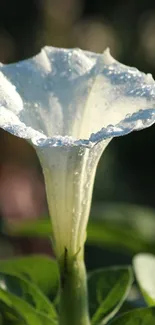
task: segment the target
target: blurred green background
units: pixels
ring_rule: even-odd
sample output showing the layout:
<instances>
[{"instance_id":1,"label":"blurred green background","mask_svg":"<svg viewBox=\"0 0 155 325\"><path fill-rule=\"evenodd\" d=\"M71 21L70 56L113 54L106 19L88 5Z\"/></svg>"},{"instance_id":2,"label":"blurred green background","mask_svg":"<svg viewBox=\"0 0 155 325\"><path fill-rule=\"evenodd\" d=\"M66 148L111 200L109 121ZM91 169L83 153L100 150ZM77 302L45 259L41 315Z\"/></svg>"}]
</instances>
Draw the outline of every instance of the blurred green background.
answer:
<instances>
[{"instance_id":1,"label":"blurred green background","mask_svg":"<svg viewBox=\"0 0 155 325\"><path fill-rule=\"evenodd\" d=\"M152 73L155 78L155 0L111 0L107 1L99 0L93 1L85 0L0 0L0 62L8 63L27 58L37 53L45 45L49 45L61 47L79 47L83 49L100 52L109 47L113 56L124 64L134 66L143 71ZM125 137L112 140L101 159L98 168L95 182L91 218L92 222L98 223L99 227L92 226L88 232L88 244L86 248L86 259L88 268L105 265L129 263L133 254L141 250L155 252L155 167L155 145L154 141L155 131L155 126L144 131L136 132ZM35 153L28 143L21 139L15 138L0 129L0 202L1 234L0 257L5 258L13 255L30 254L36 252L52 253L49 240L41 238L14 236L7 231L7 227L13 227L19 222L24 222L28 220L36 220L48 214L42 171Z\"/></svg>"}]
</instances>

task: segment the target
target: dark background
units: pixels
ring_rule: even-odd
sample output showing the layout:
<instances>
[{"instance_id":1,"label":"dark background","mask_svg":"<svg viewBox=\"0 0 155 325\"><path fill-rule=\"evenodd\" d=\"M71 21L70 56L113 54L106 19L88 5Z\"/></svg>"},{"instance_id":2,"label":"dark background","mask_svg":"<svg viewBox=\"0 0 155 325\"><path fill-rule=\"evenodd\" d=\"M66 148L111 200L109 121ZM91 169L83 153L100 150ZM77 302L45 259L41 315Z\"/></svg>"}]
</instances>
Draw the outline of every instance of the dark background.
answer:
<instances>
[{"instance_id":1,"label":"dark background","mask_svg":"<svg viewBox=\"0 0 155 325\"><path fill-rule=\"evenodd\" d=\"M0 61L5 64L27 58L37 53L45 45L49 45L61 47L77 47L98 52L102 52L106 47L110 47L112 55L124 64L134 66L143 71L152 73L155 78L155 0L145 0L138 1L132 0L110 0L106 1L100 0L91 1L75 0L0 0ZM155 140L155 126L148 129L140 132L136 132L125 137L112 140L100 161L95 182L93 204L128 203L155 208ZM1 130L0 135L0 214L2 222L13 224L20 220L35 219L47 213L47 209L43 179L40 166L34 151L24 140L15 138ZM49 243L39 240L16 238L4 235L2 248L6 247L0 253L4 258L13 254L30 253L36 251L50 252ZM125 252L120 258L118 252L109 251L105 264L122 261L126 261ZM89 248L93 256L98 259L93 247ZM88 261L91 267L90 257Z\"/></svg>"}]
</instances>

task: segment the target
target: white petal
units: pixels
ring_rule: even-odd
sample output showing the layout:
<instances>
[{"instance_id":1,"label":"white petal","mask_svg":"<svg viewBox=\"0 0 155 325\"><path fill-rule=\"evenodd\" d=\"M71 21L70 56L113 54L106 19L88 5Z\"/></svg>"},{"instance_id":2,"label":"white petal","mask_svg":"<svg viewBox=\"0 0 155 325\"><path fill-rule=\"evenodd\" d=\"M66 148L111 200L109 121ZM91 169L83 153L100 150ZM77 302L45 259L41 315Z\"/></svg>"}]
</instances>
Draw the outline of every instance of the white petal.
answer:
<instances>
[{"instance_id":1,"label":"white petal","mask_svg":"<svg viewBox=\"0 0 155 325\"><path fill-rule=\"evenodd\" d=\"M14 126L14 119L11 117L8 124L12 123L12 127L7 130L19 136L31 139L36 146L76 146L78 145L89 146L102 140L126 134L132 131L150 126L155 122L155 84L150 75L146 75L133 68L127 67L114 60L106 50L103 55L79 50L77 49L71 50L57 49L50 47L45 47L36 57L16 64L6 65L0 65L1 76L0 79L0 107L6 108L18 117L19 125L24 122L24 132L17 132L17 125ZM6 120L0 110L0 126L7 129ZM33 136L30 131L34 129Z\"/></svg>"},{"instance_id":2,"label":"white petal","mask_svg":"<svg viewBox=\"0 0 155 325\"><path fill-rule=\"evenodd\" d=\"M52 226L54 238L54 244L57 257L60 258L64 254L65 248L72 257L80 250L84 243L86 235L86 229L90 207L95 174L98 161L103 151L108 143L108 141L105 141L100 144L98 144L91 149L79 147L67 147L37 148L37 152L42 166L45 180L49 210L52 221Z\"/></svg>"},{"instance_id":3,"label":"white petal","mask_svg":"<svg viewBox=\"0 0 155 325\"><path fill-rule=\"evenodd\" d=\"M47 136L62 135L71 135L72 126L70 123L73 118L75 119L75 110L77 110L77 106L73 100L77 82L76 79L82 78L91 68L94 64L94 60L89 59L82 51L78 50L70 50L72 51L49 48L46 47L39 55L31 59L15 64L1 66L1 71L16 88L17 91L20 95L23 101L23 108L18 115L19 119L27 125L43 133ZM8 91L8 97L9 95L9 89Z\"/></svg>"},{"instance_id":4,"label":"white petal","mask_svg":"<svg viewBox=\"0 0 155 325\"><path fill-rule=\"evenodd\" d=\"M17 92L15 86L10 83L4 76L1 71L0 73L0 107L2 107L2 106L11 111L12 111L17 114L23 109L23 103L21 98Z\"/></svg>"}]
</instances>

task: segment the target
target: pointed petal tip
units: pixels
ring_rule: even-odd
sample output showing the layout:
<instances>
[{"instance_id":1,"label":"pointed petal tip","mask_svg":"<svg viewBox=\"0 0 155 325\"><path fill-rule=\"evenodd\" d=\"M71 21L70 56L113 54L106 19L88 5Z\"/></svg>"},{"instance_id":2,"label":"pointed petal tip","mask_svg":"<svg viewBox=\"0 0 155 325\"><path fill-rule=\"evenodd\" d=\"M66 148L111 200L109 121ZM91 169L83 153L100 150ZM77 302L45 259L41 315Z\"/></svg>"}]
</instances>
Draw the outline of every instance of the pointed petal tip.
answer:
<instances>
[{"instance_id":1,"label":"pointed petal tip","mask_svg":"<svg viewBox=\"0 0 155 325\"><path fill-rule=\"evenodd\" d=\"M113 63L117 61L112 57L112 56L110 52L110 48L106 48L103 53L104 60L104 64L109 65L113 64Z\"/></svg>"},{"instance_id":2,"label":"pointed petal tip","mask_svg":"<svg viewBox=\"0 0 155 325\"><path fill-rule=\"evenodd\" d=\"M147 73L146 76L146 82L149 83L154 84L154 82L155 82L151 73Z\"/></svg>"}]
</instances>

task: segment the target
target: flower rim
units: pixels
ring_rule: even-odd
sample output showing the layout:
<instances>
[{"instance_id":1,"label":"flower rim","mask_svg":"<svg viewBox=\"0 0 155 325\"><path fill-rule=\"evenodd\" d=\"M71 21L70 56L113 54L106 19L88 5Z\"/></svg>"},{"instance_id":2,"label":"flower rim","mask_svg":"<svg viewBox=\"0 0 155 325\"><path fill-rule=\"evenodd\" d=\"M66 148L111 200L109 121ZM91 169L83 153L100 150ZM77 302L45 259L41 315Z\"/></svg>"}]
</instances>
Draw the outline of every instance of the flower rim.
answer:
<instances>
[{"instance_id":1,"label":"flower rim","mask_svg":"<svg viewBox=\"0 0 155 325\"><path fill-rule=\"evenodd\" d=\"M61 135L49 137L40 132L33 128L20 121L16 114L2 105L0 108L0 127L17 137L23 138L31 142L34 146L39 147L71 147L78 146L91 148L98 143L105 140L115 137L123 136L128 134L136 130L140 130L144 128L148 128L155 123L155 108L145 108L138 111L132 114L127 114L125 118L115 125L109 125L100 129L100 130L94 133L90 134L90 137L86 139L76 139L71 136L61 136ZM85 54L90 58L97 57L97 58L102 55L87 51L83 51L79 49L75 48L76 49L59 49L67 53L73 52L80 51ZM148 74L145 80L145 86L151 86L151 90L149 94L155 99L155 84ZM107 63L109 59L113 62L121 66L127 68L122 64L121 64L110 56L109 49L107 49L103 54L107 59ZM26 59L16 63L12 63L6 66L13 65L22 65L22 63L30 59ZM38 57L47 48L56 49L52 47L44 47L37 55ZM4 123L2 120L6 110L8 117L8 121L4 119ZM5 67L5 64L0 64L0 67ZM15 87L14 86L10 81L11 87ZM31 59L36 58L35 54ZM144 73L139 73L144 77ZM9 117L10 119L11 122L9 122ZM135 70L139 72L136 68Z\"/></svg>"}]
</instances>

